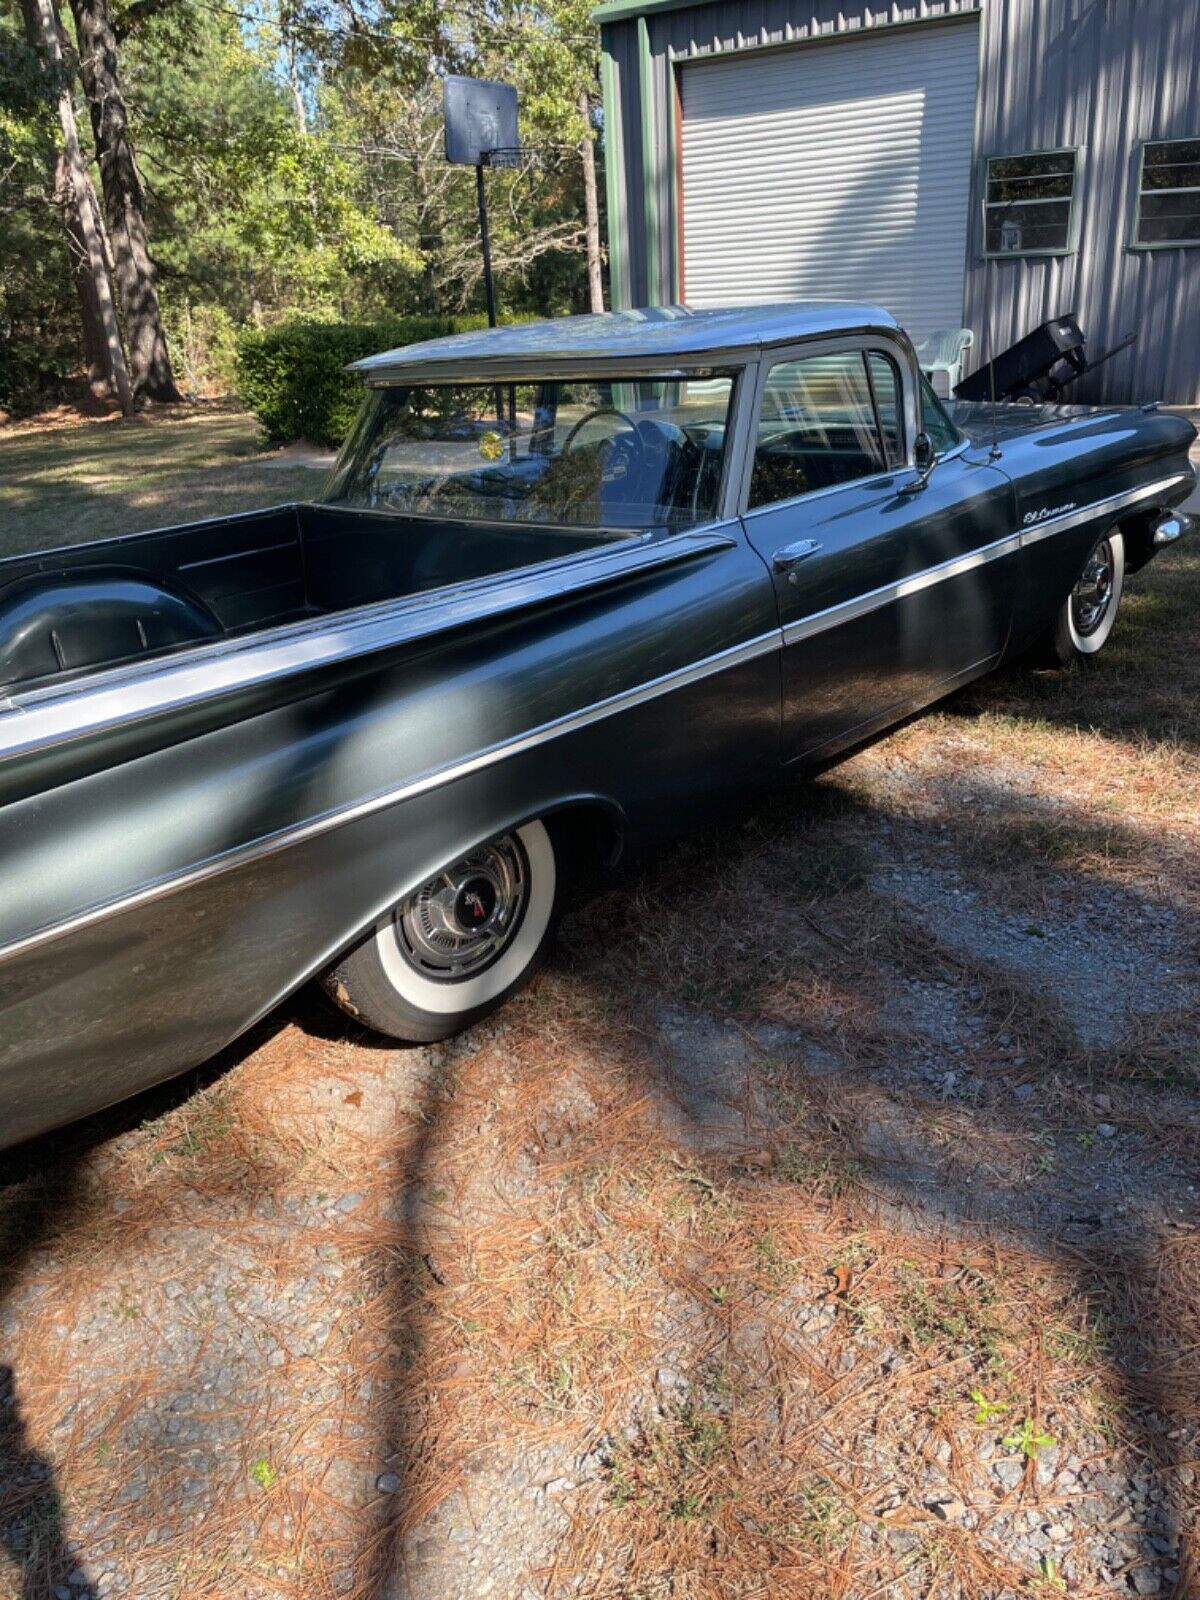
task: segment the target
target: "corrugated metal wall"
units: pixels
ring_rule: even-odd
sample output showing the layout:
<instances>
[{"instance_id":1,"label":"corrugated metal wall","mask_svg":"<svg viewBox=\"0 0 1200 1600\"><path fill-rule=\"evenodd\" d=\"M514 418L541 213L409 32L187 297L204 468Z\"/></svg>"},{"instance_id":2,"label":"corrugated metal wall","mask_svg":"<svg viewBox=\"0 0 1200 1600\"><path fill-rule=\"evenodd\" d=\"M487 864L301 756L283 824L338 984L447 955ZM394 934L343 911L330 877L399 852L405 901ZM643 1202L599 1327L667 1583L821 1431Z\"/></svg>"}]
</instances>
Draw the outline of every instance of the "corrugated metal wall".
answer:
<instances>
[{"instance_id":1,"label":"corrugated metal wall","mask_svg":"<svg viewBox=\"0 0 1200 1600\"><path fill-rule=\"evenodd\" d=\"M714 3L666 10L606 23L600 14L608 146L609 243L616 305L639 305L672 299L677 293L678 216L675 64L727 51L792 44L978 13L984 0L718 0ZM655 205L647 206L645 173L652 170L659 175Z\"/></svg>"},{"instance_id":2,"label":"corrugated metal wall","mask_svg":"<svg viewBox=\"0 0 1200 1600\"><path fill-rule=\"evenodd\" d=\"M1130 331L1139 331L1139 344L1072 388L1071 397L1081 400L1200 402L1200 246L1149 251L1128 248L1134 219L1140 142L1151 139L1200 136L1200 0L995 0L985 7L977 138L979 155L972 212L975 231L968 254L966 315L986 346L988 322L997 350L1048 318L1075 309L1095 354ZM1078 249L1066 257L981 260L982 156L1072 146L1082 149L1078 195Z\"/></svg>"},{"instance_id":3,"label":"corrugated metal wall","mask_svg":"<svg viewBox=\"0 0 1200 1600\"><path fill-rule=\"evenodd\" d=\"M917 341L940 329L961 326L977 93L978 18L972 17L938 25L847 37L835 45L739 53L689 64L681 70L685 299L699 306L740 304L746 299L748 278L764 301L817 297L874 302L889 308Z\"/></svg>"},{"instance_id":4,"label":"corrugated metal wall","mask_svg":"<svg viewBox=\"0 0 1200 1600\"><path fill-rule=\"evenodd\" d=\"M602 37L613 88L606 98L610 145L610 240L621 304L641 304L675 297L678 235L675 64L724 52L796 43L983 11L981 73L965 311L983 346L989 314L997 349L1045 319L1071 309L1077 310L1095 351L1136 327L1140 343L1072 391L1079 399L1164 399L1200 404L1200 247L1145 252L1129 249L1139 145L1145 139L1200 136L1200 0L717 0L604 23ZM1082 145L1078 249L1071 257L981 260L982 156ZM656 192L647 206L647 176Z\"/></svg>"}]
</instances>

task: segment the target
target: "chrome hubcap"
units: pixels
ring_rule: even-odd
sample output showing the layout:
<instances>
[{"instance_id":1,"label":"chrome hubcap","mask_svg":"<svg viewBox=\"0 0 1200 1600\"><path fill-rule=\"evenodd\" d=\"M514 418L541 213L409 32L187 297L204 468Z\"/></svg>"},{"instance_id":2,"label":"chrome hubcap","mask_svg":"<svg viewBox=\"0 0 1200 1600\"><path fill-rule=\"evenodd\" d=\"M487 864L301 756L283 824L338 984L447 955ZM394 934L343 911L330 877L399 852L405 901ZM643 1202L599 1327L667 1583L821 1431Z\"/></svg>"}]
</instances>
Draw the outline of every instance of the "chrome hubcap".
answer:
<instances>
[{"instance_id":1,"label":"chrome hubcap","mask_svg":"<svg viewBox=\"0 0 1200 1600\"><path fill-rule=\"evenodd\" d=\"M1111 545L1109 539L1103 539L1095 547L1082 574L1073 591L1071 600L1073 617L1078 632L1085 636L1096 631L1103 621L1110 605L1114 591L1115 571Z\"/></svg>"},{"instance_id":2,"label":"chrome hubcap","mask_svg":"<svg viewBox=\"0 0 1200 1600\"><path fill-rule=\"evenodd\" d=\"M497 961L514 938L523 917L528 897L529 865L524 848L516 836L508 836L480 848L434 877L398 907L393 917L397 944L406 961L423 976L448 983L474 976Z\"/></svg>"}]
</instances>

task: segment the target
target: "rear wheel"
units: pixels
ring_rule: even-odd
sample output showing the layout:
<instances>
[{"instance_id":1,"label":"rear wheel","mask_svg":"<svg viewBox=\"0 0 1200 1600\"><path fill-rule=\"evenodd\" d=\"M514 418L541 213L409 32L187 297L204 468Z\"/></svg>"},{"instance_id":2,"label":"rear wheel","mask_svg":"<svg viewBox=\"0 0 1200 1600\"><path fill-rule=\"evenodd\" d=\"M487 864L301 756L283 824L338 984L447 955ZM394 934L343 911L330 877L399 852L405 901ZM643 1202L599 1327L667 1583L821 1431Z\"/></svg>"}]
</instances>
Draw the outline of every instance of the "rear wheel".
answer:
<instances>
[{"instance_id":1,"label":"rear wheel","mask_svg":"<svg viewBox=\"0 0 1200 1600\"><path fill-rule=\"evenodd\" d=\"M539 820L473 850L436 875L382 917L371 932L321 979L327 992L341 1008L375 1030L407 1042L431 1042L453 1036L499 1007L533 975L553 940L561 901L562 874L550 834Z\"/></svg>"},{"instance_id":2,"label":"rear wheel","mask_svg":"<svg viewBox=\"0 0 1200 1600\"><path fill-rule=\"evenodd\" d=\"M1096 655L1108 640L1116 621L1122 596L1125 570L1125 544L1121 530L1113 529L1096 542L1077 582L1056 618L1048 640L1052 657L1061 665L1069 665Z\"/></svg>"}]
</instances>

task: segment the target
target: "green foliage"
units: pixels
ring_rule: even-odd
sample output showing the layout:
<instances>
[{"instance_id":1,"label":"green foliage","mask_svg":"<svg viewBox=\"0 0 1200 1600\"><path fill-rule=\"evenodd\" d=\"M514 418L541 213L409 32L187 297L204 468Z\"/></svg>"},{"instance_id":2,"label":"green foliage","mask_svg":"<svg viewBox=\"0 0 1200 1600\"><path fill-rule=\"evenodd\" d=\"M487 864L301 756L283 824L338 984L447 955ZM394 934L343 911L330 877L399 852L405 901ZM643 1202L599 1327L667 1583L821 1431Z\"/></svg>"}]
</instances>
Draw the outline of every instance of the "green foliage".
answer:
<instances>
[{"instance_id":1,"label":"green foliage","mask_svg":"<svg viewBox=\"0 0 1200 1600\"><path fill-rule=\"evenodd\" d=\"M449 71L511 81L521 94L521 139L531 158L487 177L501 313L546 316L585 309L580 140L598 135L598 36L587 0L543 0L534 11L516 0L373 0L351 20L321 0L269 0L250 8L176 0L165 6L110 0L120 39L119 66L140 173L161 308L178 380L185 392L227 392L237 377L273 438L339 439L354 408L355 386L339 370L353 356L452 327L484 307L473 172L442 159L442 80ZM52 201L61 135L54 103L61 79L24 41L20 0L0 2L0 409L32 409L80 369L81 327L61 211ZM76 113L85 159L91 155L90 123L76 82ZM69 48L74 44L69 6L56 0ZM240 332L279 324L287 331L277 335ZM299 324L324 331L296 335Z\"/></svg>"},{"instance_id":2,"label":"green foliage","mask_svg":"<svg viewBox=\"0 0 1200 1600\"><path fill-rule=\"evenodd\" d=\"M271 441L280 443L301 439L336 447L346 435L363 395L361 380L345 370L348 363L391 348L485 325L485 318L473 317L408 317L376 323L344 323L309 320L292 321L268 330L246 330L237 343L237 380L240 397L255 414Z\"/></svg>"},{"instance_id":3,"label":"green foliage","mask_svg":"<svg viewBox=\"0 0 1200 1600\"><path fill-rule=\"evenodd\" d=\"M974 1407L974 1420L977 1426L987 1426L1011 1409L1007 1403L989 1399L981 1389L973 1389L969 1395Z\"/></svg>"},{"instance_id":4,"label":"green foliage","mask_svg":"<svg viewBox=\"0 0 1200 1600\"><path fill-rule=\"evenodd\" d=\"M1036 1461L1041 1450L1052 1448L1056 1442L1054 1438L1039 1427L1032 1419L1027 1417L1021 1423L1017 1429L1002 1440L1003 1445L1010 1449L1019 1449L1029 1460Z\"/></svg>"},{"instance_id":5,"label":"green foliage","mask_svg":"<svg viewBox=\"0 0 1200 1600\"><path fill-rule=\"evenodd\" d=\"M78 360L79 331L76 304L58 218L49 202L58 133L51 96L60 84L56 74L40 65L39 59L7 21L18 22L19 18L0 9L0 409L17 415L36 409L48 395L55 395Z\"/></svg>"}]
</instances>

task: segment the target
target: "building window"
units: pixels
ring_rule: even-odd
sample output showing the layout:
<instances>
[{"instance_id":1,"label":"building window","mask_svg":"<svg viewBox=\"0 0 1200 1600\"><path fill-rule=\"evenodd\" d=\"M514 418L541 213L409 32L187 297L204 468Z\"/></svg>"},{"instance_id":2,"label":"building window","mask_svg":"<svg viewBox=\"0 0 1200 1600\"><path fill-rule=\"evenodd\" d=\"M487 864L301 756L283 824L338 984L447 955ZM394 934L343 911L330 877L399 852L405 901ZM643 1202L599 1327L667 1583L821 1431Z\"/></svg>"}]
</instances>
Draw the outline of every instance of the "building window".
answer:
<instances>
[{"instance_id":1,"label":"building window","mask_svg":"<svg viewBox=\"0 0 1200 1600\"><path fill-rule=\"evenodd\" d=\"M1073 249L1073 220L1078 154L1074 149L1013 156L991 156L986 162L985 227L984 255L993 256L1066 253Z\"/></svg>"},{"instance_id":2,"label":"building window","mask_svg":"<svg viewBox=\"0 0 1200 1600\"><path fill-rule=\"evenodd\" d=\"M1135 245L1143 247L1200 244L1200 139L1149 142L1142 146L1137 216L1134 237Z\"/></svg>"}]
</instances>

